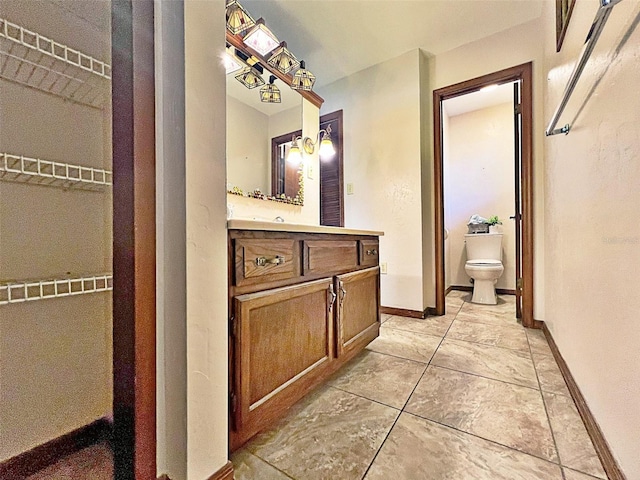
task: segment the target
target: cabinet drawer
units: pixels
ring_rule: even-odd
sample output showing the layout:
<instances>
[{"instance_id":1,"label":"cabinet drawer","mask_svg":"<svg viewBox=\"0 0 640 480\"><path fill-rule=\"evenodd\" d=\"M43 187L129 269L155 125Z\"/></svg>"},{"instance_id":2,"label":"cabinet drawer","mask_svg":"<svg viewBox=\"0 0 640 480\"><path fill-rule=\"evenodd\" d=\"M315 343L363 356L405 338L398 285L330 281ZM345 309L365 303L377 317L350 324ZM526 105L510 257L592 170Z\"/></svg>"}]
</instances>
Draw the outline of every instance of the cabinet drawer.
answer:
<instances>
[{"instance_id":1,"label":"cabinet drawer","mask_svg":"<svg viewBox=\"0 0 640 480\"><path fill-rule=\"evenodd\" d=\"M299 250L297 242L292 239L235 239L235 286L248 285L273 281L290 279L299 275Z\"/></svg>"},{"instance_id":2,"label":"cabinet drawer","mask_svg":"<svg viewBox=\"0 0 640 480\"><path fill-rule=\"evenodd\" d=\"M379 257L379 244L378 240L360 240L359 243L359 257L361 266L374 266L378 265Z\"/></svg>"},{"instance_id":3,"label":"cabinet drawer","mask_svg":"<svg viewBox=\"0 0 640 480\"><path fill-rule=\"evenodd\" d=\"M356 240L338 240L334 241L328 240L310 240L304 242L304 274L332 274L338 272L352 269L358 266L358 253Z\"/></svg>"}]
</instances>

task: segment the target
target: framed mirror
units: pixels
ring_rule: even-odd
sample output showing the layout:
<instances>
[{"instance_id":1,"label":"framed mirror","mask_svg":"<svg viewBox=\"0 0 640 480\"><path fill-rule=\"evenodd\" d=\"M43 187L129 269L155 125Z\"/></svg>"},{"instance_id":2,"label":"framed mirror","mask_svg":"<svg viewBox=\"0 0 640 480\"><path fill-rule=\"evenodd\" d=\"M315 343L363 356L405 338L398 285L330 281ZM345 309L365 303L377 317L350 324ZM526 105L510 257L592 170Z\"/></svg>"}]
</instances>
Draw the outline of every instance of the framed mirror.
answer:
<instances>
[{"instance_id":1,"label":"framed mirror","mask_svg":"<svg viewBox=\"0 0 640 480\"><path fill-rule=\"evenodd\" d=\"M227 74L227 189L229 193L262 199L272 200L299 205L303 205L303 176L301 170L302 165L296 165L294 170L284 161L294 132L300 134L302 126L302 96L277 78L274 83L281 92L281 103L265 103L261 101L260 87L250 89L235 78L239 72ZM269 72L265 70L262 76L265 82L269 82ZM283 159L279 163L275 161L276 155L280 155Z\"/></svg>"}]
</instances>

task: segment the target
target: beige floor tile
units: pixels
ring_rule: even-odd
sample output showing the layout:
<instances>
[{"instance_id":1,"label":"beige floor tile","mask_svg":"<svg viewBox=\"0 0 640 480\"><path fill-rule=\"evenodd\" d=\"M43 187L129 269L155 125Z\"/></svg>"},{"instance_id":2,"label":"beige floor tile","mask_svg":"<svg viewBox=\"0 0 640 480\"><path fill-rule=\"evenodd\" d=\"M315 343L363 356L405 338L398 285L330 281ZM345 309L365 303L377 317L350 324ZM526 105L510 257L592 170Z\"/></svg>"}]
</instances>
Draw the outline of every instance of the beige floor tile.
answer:
<instances>
[{"instance_id":1,"label":"beige floor tile","mask_svg":"<svg viewBox=\"0 0 640 480\"><path fill-rule=\"evenodd\" d=\"M447 333L447 338L454 339L517 350L522 352L529 353L529 345L523 328L513 328L509 326L495 325L480 323L459 321L455 321Z\"/></svg>"},{"instance_id":2,"label":"beige floor tile","mask_svg":"<svg viewBox=\"0 0 640 480\"><path fill-rule=\"evenodd\" d=\"M385 327L437 336L443 337L453 321L454 316L450 315L443 316L438 316L428 317L425 319L414 319L406 317L394 316L385 323Z\"/></svg>"},{"instance_id":3,"label":"beige floor tile","mask_svg":"<svg viewBox=\"0 0 640 480\"><path fill-rule=\"evenodd\" d=\"M101 443L84 449L68 456L47 468L33 475L27 477L27 480L78 480L82 479L101 480L111 480L113 477L113 456L110 447L105 443Z\"/></svg>"},{"instance_id":4,"label":"beige floor tile","mask_svg":"<svg viewBox=\"0 0 640 480\"><path fill-rule=\"evenodd\" d=\"M445 298L448 299L456 298L463 299L463 301L470 301L471 297L471 292L464 291L460 290L451 290L446 296Z\"/></svg>"},{"instance_id":5,"label":"beige floor tile","mask_svg":"<svg viewBox=\"0 0 640 480\"><path fill-rule=\"evenodd\" d=\"M562 480L562 475L558 466L546 461L491 442L429 421L403 412L398 420L364 480L444 480Z\"/></svg>"},{"instance_id":6,"label":"beige floor tile","mask_svg":"<svg viewBox=\"0 0 640 480\"><path fill-rule=\"evenodd\" d=\"M553 433L555 437L561 464L566 467L601 478L607 478L598 458L581 418L572 399L566 396L543 392L543 396L545 401Z\"/></svg>"},{"instance_id":7,"label":"beige floor tile","mask_svg":"<svg viewBox=\"0 0 640 480\"><path fill-rule=\"evenodd\" d=\"M525 329L528 339L531 350L531 352L541 355L547 355L552 356L552 352L543 331L539 329Z\"/></svg>"},{"instance_id":8,"label":"beige floor tile","mask_svg":"<svg viewBox=\"0 0 640 480\"><path fill-rule=\"evenodd\" d=\"M344 366L329 382L330 385L354 394L359 395L395 408L402 409L426 368L426 364L366 350Z\"/></svg>"},{"instance_id":9,"label":"beige floor tile","mask_svg":"<svg viewBox=\"0 0 640 480\"><path fill-rule=\"evenodd\" d=\"M382 314L380 315L381 319L381 323L384 323L392 317L392 315L388 314Z\"/></svg>"},{"instance_id":10,"label":"beige floor tile","mask_svg":"<svg viewBox=\"0 0 640 480\"><path fill-rule=\"evenodd\" d=\"M561 469L563 470L565 476L565 480L593 480L598 477L595 477L582 473L566 468Z\"/></svg>"},{"instance_id":11,"label":"beige floor tile","mask_svg":"<svg viewBox=\"0 0 640 480\"><path fill-rule=\"evenodd\" d=\"M532 355L540 383L541 388L543 391L570 396L570 394L565 382L562 374L556 362L554 357L546 355L541 355L534 352Z\"/></svg>"},{"instance_id":12,"label":"beige floor tile","mask_svg":"<svg viewBox=\"0 0 640 480\"><path fill-rule=\"evenodd\" d=\"M244 449L242 449L232 454L231 458L234 468L234 480L290 480L291 478L269 464L263 460Z\"/></svg>"},{"instance_id":13,"label":"beige floor tile","mask_svg":"<svg viewBox=\"0 0 640 480\"><path fill-rule=\"evenodd\" d=\"M290 414L271 430L259 435L246 446L249 451L290 476L299 480L332 479L348 480L361 479L399 414L398 410L331 387L325 387L303 400Z\"/></svg>"},{"instance_id":14,"label":"beige floor tile","mask_svg":"<svg viewBox=\"0 0 640 480\"><path fill-rule=\"evenodd\" d=\"M492 325L507 326L513 328L523 328L515 317L515 314L507 312L483 311L477 307L468 308L468 304L466 302L456 316L456 321L467 322L480 323Z\"/></svg>"},{"instance_id":15,"label":"beige floor tile","mask_svg":"<svg viewBox=\"0 0 640 480\"><path fill-rule=\"evenodd\" d=\"M538 390L532 389L446 369L430 366L410 398L405 411L458 429L547 460L557 462L558 458L542 398Z\"/></svg>"},{"instance_id":16,"label":"beige floor tile","mask_svg":"<svg viewBox=\"0 0 640 480\"><path fill-rule=\"evenodd\" d=\"M441 337L423 334L390 328L385 325L380 328L380 336L368 345L366 349L424 363L428 363L441 341Z\"/></svg>"},{"instance_id":17,"label":"beige floor tile","mask_svg":"<svg viewBox=\"0 0 640 480\"><path fill-rule=\"evenodd\" d=\"M490 378L533 388L538 388L538 383L532 361L529 354L503 348L490 346L455 340L445 339L434 356L432 363L434 365L483 376Z\"/></svg>"}]
</instances>

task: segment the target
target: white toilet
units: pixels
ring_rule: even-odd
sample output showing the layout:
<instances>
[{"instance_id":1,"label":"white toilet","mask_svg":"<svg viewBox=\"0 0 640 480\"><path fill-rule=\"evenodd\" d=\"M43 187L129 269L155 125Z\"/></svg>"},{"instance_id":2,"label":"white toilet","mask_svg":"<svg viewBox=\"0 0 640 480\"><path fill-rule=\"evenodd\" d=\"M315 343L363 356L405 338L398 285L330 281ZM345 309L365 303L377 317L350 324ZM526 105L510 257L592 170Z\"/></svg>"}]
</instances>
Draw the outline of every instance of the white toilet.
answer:
<instances>
[{"instance_id":1,"label":"white toilet","mask_svg":"<svg viewBox=\"0 0 640 480\"><path fill-rule=\"evenodd\" d=\"M482 304L497 304L497 298L495 289L495 285L499 277L503 274L504 270L501 260L501 246L503 233L478 233L476 234L466 234L465 239L467 258L465 266L465 271L474 281L472 302Z\"/></svg>"}]
</instances>

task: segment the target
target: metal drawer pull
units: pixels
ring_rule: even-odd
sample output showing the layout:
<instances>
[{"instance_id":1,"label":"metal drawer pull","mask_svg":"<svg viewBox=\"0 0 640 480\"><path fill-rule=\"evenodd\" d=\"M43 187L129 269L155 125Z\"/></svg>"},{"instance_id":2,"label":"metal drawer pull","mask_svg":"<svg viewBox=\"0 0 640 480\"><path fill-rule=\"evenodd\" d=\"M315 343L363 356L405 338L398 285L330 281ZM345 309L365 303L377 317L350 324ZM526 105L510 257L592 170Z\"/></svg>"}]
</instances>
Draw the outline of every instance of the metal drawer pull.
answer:
<instances>
[{"instance_id":1,"label":"metal drawer pull","mask_svg":"<svg viewBox=\"0 0 640 480\"><path fill-rule=\"evenodd\" d=\"M366 255L377 255L378 253L379 252L375 249L370 249L372 250L366 250Z\"/></svg>"},{"instance_id":2,"label":"metal drawer pull","mask_svg":"<svg viewBox=\"0 0 640 480\"><path fill-rule=\"evenodd\" d=\"M257 266L276 265L281 265L285 263L285 259L283 256L277 255L273 258L261 257L257 257L255 261Z\"/></svg>"}]
</instances>

